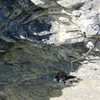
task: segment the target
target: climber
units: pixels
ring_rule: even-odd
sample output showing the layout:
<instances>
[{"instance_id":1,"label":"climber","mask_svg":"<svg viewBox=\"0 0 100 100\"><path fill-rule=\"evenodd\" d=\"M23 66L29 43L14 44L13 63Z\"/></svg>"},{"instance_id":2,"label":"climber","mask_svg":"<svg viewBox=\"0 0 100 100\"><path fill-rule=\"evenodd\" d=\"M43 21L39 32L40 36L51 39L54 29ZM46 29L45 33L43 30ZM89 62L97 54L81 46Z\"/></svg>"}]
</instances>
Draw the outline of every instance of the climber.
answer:
<instances>
[{"instance_id":1,"label":"climber","mask_svg":"<svg viewBox=\"0 0 100 100\"><path fill-rule=\"evenodd\" d=\"M68 76L64 71L60 70L59 71L56 76L55 75L54 81L61 82L65 82L65 79L66 81Z\"/></svg>"}]
</instances>

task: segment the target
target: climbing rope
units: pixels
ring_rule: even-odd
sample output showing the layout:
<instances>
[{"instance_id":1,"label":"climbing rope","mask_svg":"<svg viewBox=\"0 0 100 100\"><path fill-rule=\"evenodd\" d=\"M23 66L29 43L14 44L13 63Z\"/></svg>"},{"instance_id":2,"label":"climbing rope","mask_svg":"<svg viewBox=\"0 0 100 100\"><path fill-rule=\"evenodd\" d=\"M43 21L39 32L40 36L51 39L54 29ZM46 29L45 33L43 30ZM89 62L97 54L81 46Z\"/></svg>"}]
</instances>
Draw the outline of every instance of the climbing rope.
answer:
<instances>
[{"instance_id":1,"label":"climbing rope","mask_svg":"<svg viewBox=\"0 0 100 100\"><path fill-rule=\"evenodd\" d=\"M70 62L71 64L71 71L73 67L73 63L77 62L82 59L88 56L90 53L96 46L98 42L99 40L100 42L100 37L99 35L94 44L92 42L88 42L86 46L87 46L89 50L82 56L79 58Z\"/></svg>"}]
</instances>

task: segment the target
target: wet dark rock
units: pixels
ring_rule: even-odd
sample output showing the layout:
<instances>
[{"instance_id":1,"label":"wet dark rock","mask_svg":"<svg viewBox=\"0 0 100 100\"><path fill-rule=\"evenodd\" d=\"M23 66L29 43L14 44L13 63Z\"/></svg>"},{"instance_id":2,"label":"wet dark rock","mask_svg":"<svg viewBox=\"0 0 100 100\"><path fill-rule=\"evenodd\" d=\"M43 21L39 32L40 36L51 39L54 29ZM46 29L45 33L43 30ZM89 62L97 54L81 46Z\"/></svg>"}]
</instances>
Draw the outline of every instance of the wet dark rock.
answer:
<instances>
[{"instance_id":1,"label":"wet dark rock","mask_svg":"<svg viewBox=\"0 0 100 100\"><path fill-rule=\"evenodd\" d=\"M5 17L3 13L3 12L0 11L0 21L2 21Z\"/></svg>"},{"instance_id":2,"label":"wet dark rock","mask_svg":"<svg viewBox=\"0 0 100 100\"><path fill-rule=\"evenodd\" d=\"M7 2L5 1L0 1L2 2L2 6L0 2L1 9L0 7L0 15L1 27L0 25L1 29L2 27L4 28L0 30L1 33L0 34L5 35L12 38L17 38L21 39L20 36L20 35L30 39L30 38L34 40L39 39L34 36L34 33L37 33L45 31L50 31L51 25L46 22L47 19L51 19L50 18L44 17L38 17L38 14L43 12L43 9L40 8L36 6L29 0L23 0L25 1L19 0L20 1L13 0L15 1L8 0ZM6 20L4 21L3 22L4 16L6 16ZM39 10L39 13L36 14L36 12L38 12ZM36 17L34 20L35 15ZM40 40L42 40L41 38ZM34 37L36 38L33 38Z\"/></svg>"},{"instance_id":3,"label":"wet dark rock","mask_svg":"<svg viewBox=\"0 0 100 100\"><path fill-rule=\"evenodd\" d=\"M6 7L9 12L13 12L13 5L15 2L15 0L11 1L13 0L8 0L7 3Z\"/></svg>"},{"instance_id":4,"label":"wet dark rock","mask_svg":"<svg viewBox=\"0 0 100 100\"><path fill-rule=\"evenodd\" d=\"M2 54L6 52L8 50L13 46L13 43L7 43L5 40L1 39L0 40L0 52L1 50L0 54Z\"/></svg>"},{"instance_id":5,"label":"wet dark rock","mask_svg":"<svg viewBox=\"0 0 100 100\"><path fill-rule=\"evenodd\" d=\"M13 21L10 21L7 26L8 26L9 36L15 37L19 37L20 39L20 35L25 37L28 38L33 38L33 40L42 40L42 38L43 37L46 38L46 36L49 37L49 35L44 36L46 35L42 36L42 37L40 36L37 35L37 36L33 34L35 33L39 34L37 33L45 31L50 31L51 25L46 23L47 22L41 21L43 22L39 22L39 20L35 20L30 23L25 25L21 25ZM41 39L39 39L40 37Z\"/></svg>"},{"instance_id":6,"label":"wet dark rock","mask_svg":"<svg viewBox=\"0 0 100 100\"><path fill-rule=\"evenodd\" d=\"M50 25L43 21L41 23L37 20L36 20L32 22L31 25L31 30L34 32L38 33L44 31L50 31L51 25Z\"/></svg>"},{"instance_id":7,"label":"wet dark rock","mask_svg":"<svg viewBox=\"0 0 100 100\"><path fill-rule=\"evenodd\" d=\"M77 10L78 10L85 4L83 3L79 3L75 5L71 8Z\"/></svg>"}]
</instances>

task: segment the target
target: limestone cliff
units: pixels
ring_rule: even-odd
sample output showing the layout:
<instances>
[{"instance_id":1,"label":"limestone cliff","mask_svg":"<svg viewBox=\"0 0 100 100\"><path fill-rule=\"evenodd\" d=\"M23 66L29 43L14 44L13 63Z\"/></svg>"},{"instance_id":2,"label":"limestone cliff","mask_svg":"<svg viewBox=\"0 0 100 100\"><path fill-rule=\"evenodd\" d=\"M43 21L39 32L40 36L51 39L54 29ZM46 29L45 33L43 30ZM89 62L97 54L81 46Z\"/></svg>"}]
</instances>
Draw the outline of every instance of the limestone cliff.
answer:
<instances>
[{"instance_id":1,"label":"limestone cliff","mask_svg":"<svg viewBox=\"0 0 100 100\"><path fill-rule=\"evenodd\" d=\"M87 50L85 46L85 42L89 39L95 39L99 36L100 32L100 20L99 22L100 16L100 0L0 0L0 100L49 100L50 97L57 96L61 94L60 90L64 87L64 85L53 82L53 77L55 76L59 69L61 69L67 73L68 75L72 72L78 71L79 66L79 62L75 62L71 67L71 61L80 58ZM100 46L98 46L98 51L100 48Z\"/></svg>"}]
</instances>

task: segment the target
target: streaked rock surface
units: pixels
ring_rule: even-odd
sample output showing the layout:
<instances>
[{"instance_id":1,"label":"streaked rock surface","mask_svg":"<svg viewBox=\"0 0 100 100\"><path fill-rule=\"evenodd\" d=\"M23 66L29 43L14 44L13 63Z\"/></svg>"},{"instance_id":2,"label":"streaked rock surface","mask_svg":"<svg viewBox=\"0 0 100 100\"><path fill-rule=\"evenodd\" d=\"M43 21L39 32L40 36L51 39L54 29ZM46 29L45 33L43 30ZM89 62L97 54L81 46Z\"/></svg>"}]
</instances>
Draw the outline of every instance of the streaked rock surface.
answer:
<instances>
[{"instance_id":1,"label":"streaked rock surface","mask_svg":"<svg viewBox=\"0 0 100 100\"><path fill-rule=\"evenodd\" d=\"M80 0L74 0L74 2L67 0L58 1L56 0L0 0L0 100L49 100L50 97L58 96L61 95L61 90L65 86L62 84L54 83L53 80L54 77L57 73L59 69L63 70L68 74L77 71L79 68L79 63L75 62L72 69L70 61L80 58L87 50L84 42L84 36L87 42L88 39L93 39L93 43L99 36L95 34L100 34L99 27L100 11L99 0L88 1L86 0L78 1ZM95 51L97 52L94 54L99 56L100 50L100 46L98 45ZM61 5L60 2L64 2ZM68 2L68 4L65 3Z\"/></svg>"}]
</instances>

